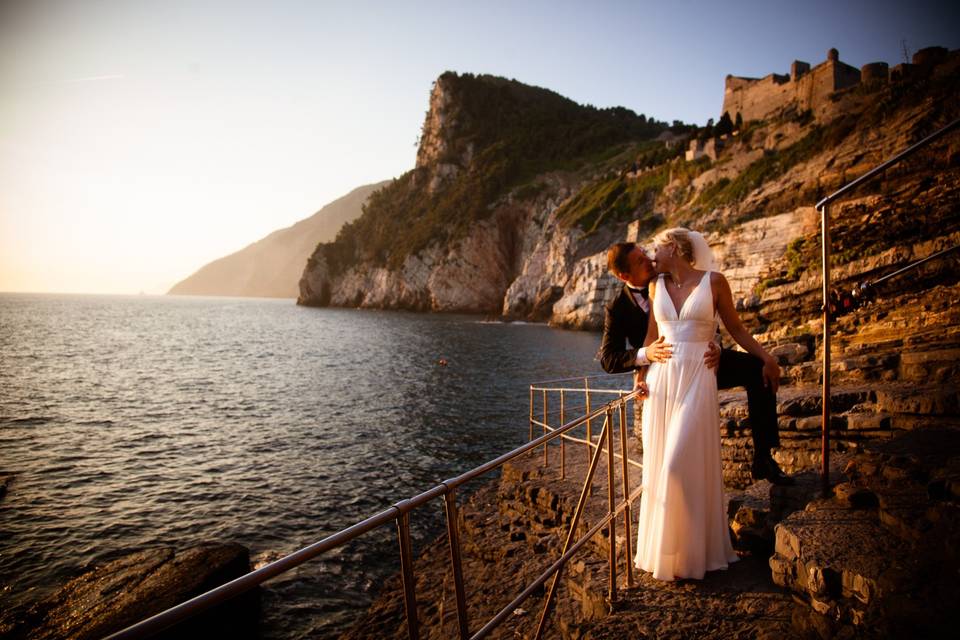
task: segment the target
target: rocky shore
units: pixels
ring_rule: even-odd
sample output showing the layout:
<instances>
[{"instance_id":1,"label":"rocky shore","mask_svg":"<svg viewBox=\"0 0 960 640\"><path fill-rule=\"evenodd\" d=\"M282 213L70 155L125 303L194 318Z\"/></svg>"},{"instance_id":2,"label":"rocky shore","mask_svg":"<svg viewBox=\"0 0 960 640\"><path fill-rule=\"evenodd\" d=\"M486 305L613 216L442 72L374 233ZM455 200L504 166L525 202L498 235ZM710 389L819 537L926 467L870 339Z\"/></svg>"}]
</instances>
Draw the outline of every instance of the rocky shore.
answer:
<instances>
[{"instance_id":1,"label":"rocky shore","mask_svg":"<svg viewBox=\"0 0 960 640\"><path fill-rule=\"evenodd\" d=\"M858 638L907 637L916 629L925 637L940 637L957 624L957 561L960 524L960 430L934 430L907 435L858 453L837 455L832 462L833 496L823 499L819 475L814 470L795 474L796 485L780 488L763 481L727 494L731 534L741 559L725 571L710 572L703 581L660 582L637 570L635 587L626 588L622 517L617 523L619 600L611 606L608 597L607 539L605 529L586 545L564 570L545 638L612 640L622 638ZM505 465L502 477L476 492L461 509L461 536L470 628L473 633L557 558L586 473L585 456L568 453L566 479L561 479L555 450L552 465L543 467L541 455L528 456ZM423 548L416 562L416 584L421 638L457 637L457 622L446 535ZM401 581L397 575L386 583L374 605L342 639L406 638ZM535 630L545 596L541 589L524 602L490 637L530 638ZM582 534L606 511L606 472L602 461L578 532Z\"/></svg>"},{"instance_id":2,"label":"rocky shore","mask_svg":"<svg viewBox=\"0 0 960 640\"><path fill-rule=\"evenodd\" d=\"M735 538L742 559L725 571L712 572L704 581L659 582L637 570L635 587L626 589L623 518L617 526L619 600L612 608L608 600L608 538L604 529L575 556L563 571L555 602L544 637L571 639L640 637L709 638L730 633L735 637L788 637L795 601L772 581L766 555L752 550L748 531ZM507 463L500 479L479 490L461 510L465 578L471 633L479 628L557 558L579 496L587 466L582 450L567 454L567 479L560 479L556 451L552 452L553 464L544 468L539 454ZM445 535L424 548L416 564L420 630L423 638L457 637L457 620ZM388 582L372 608L341 640L368 638L406 638L401 584L398 577ZM532 638L545 600L541 589L524 602L490 637L497 638ZM606 512L606 465L601 461L577 535L583 535ZM735 518L745 519L747 495L738 492L727 496ZM761 510L768 510L770 483L762 482L750 490L760 495ZM815 493L815 482L806 482L795 494Z\"/></svg>"},{"instance_id":3,"label":"rocky shore","mask_svg":"<svg viewBox=\"0 0 960 640\"><path fill-rule=\"evenodd\" d=\"M97 640L203 593L250 571L249 551L238 544L205 543L182 549L167 546L148 549L126 555L104 564L87 569L49 596L31 605L3 613L0 617L0 638L7 640ZM252 591L154 637L161 638L256 638L259 615L259 592Z\"/></svg>"}]
</instances>

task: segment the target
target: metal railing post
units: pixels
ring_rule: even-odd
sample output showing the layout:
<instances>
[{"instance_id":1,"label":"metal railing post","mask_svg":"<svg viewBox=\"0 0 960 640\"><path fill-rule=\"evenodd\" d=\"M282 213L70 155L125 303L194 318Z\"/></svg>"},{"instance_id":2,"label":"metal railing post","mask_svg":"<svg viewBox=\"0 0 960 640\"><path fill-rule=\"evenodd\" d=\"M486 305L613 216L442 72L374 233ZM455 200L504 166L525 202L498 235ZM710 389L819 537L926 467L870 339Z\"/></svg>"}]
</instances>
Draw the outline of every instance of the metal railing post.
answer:
<instances>
[{"instance_id":1,"label":"metal railing post","mask_svg":"<svg viewBox=\"0 0 960 640\"><path fill-rule=\"evenodd\" d=\"M608 515L613 514L616 508L615 499L615 470L614 457L613 418L612 409L608 403L605 416L606 430L607 465L608 505ZM617 602L617 575L616 560L617 556L616 535L616 517L611 517L608 524L609 542L609 602L611 607Z\"/></svg>"},{"instance_id":2,"label":"metal railing post","mask_svg":"<svg viewBox=\"0 0 960 640\"><path fill-rule=\"evenodd\" d=\"M591 459L593 454L592 447L592 437L591 422L589 418L586 421L587 458L587 461ZM587 377L584 377L585 405L585 411L588 416L591 412L590 396L589 387L589 381ZM592 495L592 487L588 487L588 495Z\"/></svg>"},{"instance_id":3,"label":"metal railing post","mask_svg":"<svg viewBox=\"0 0 960 640\"><path fill-rule=\"evenodd\" d=\"M529 433L528 442L533 440L534 416L534 387L532 384L530 387L529 414Z\"/></svg>"},{"instance_id":4,"label":"metal railing post","mask_svg":"<svg viewBox=\"0 0 960 640\"><path fill-rule=\"evenodd\" d=\"M543 389L543 426L542 431L545 436L548 432L549 419L548 416L548 393L546 389ZM543 456L543 466L548 466L549 462L548 457L548 451L549 443L544 441Z\"/></svg>"},{"instance_id":5,"label":"metal railing post","mask_svg":"<svg viewBox=\"0 0 960 640\"><path fill-rule=\"evenodd\" d=\"M598 446L592 457L587 474L563 548L561 556L567 552L574 537L596 469L603 448ZM550 610L562 569L561 567L554 575L544 605L534 639L540 640L544 629L545 622ZM605 420L601 435L601 442L609 427L609 420Z\"/></svg>"},{"instance_id":6,"label":"metal railing post","mask_svg":"<svg viewBox=\"0 0 960 640\"><path fill-rule=\"evenodd\" d=\"M831 350L830 303L829 295L831 282L830 271L831 246L830 235L829 204L824 204L821 209L822 260L823 304L822 323L823 327L822 388L822 451L821 486L823 498L830 494L829 466L829 460L831 407L830 382Z\"/></svg>"},{"instance_id":7,"label":"metal railing post","mask_svg":"<svg viewBox=\"0 0 960 640\"><path fill-rule=\"evenodd\" d=\"M561 480L565 479L565 442L566 436L562 436L560 439L560 476ZM560 389L560 416L559 421L560 425L564 425L566 423L565 418L565 413L564 390Z\"/></svg>"},{"instance_id":8,"label":"metal railing post","mask_svg":"<svg viewBox=\"0 0 960 640\"><path fill-rule=\"evenodd\" d=\"M444 495L451 566L454 580L459 635L462 640L469 638L469 623L467 613L465 592L462 569L462 563L459 533L458 508L456 504L456 494L455 489L451 489Z\"/></svg>"},{"instance_id":9,"label":"metal railing post","mask_svg":"<svg viewBox=\"0 0 960 640\"><path fill-rule=\"evenodd\" d=\"M401 568L404 593L404 605L406 618L408 626L408 639L413 640L419 640L419 622L417 616L417 609L413 568L413 557L409 526L409 513L403 510L397 518L397 525L401 559Z\"/></svg>"},{"instance_id":10,"label":"metal railing post","mask_svg":"<svg viewBox=\"0 0 960 640\"><path fill-rule=\"evenodd\" d=\"M628 443L626 423L626 403L623 399L623 394L621 394L621 402L619 408L619 420L621 447L621 467L623 493L626 504L624 511L625 548L626 564L627 588L634 588L633 558L632 553L632 532L630 496L628 453Z\"/></svg>"}]
</instances>

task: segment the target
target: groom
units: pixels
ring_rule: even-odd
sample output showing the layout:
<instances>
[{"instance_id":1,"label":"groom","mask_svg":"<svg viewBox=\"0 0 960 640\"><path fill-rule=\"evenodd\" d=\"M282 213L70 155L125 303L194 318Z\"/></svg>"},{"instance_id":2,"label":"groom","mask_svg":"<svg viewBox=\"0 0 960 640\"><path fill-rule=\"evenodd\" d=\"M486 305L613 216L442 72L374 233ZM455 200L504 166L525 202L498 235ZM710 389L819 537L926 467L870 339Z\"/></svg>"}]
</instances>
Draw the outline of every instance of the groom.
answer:
<instances>
[{"instance_id":1,"label":"groom","mask_svg":"<svg viewBox=\"0 0 960 640\"><path fill-rule=\"evenodd\" d=\"M656 274L653 263L639 245L628 242L615 244L608 252L608 269L625 284L617 297L606 307L604 330L600 351L601 365L606 372L611 374L634 370L654 362L663 362L671 357L671 345L665 343L663 337L645 348L641 348L645 338L650 311L648 299L648 284ZM779 380L779 367L774 363L765 367L761 360L749 354L728 349L720 349L711 342L704 359L708 368L717 368L718 388L725 389L743 386L747 392L749 417L755 452L751 471L754 479L766 479L777 485L793 484L793 479L785 475L771 455L770 448L780 446L776 408L776 391ZM632 349L626 348L628 339Z\"/></svg>"}]
</instances>

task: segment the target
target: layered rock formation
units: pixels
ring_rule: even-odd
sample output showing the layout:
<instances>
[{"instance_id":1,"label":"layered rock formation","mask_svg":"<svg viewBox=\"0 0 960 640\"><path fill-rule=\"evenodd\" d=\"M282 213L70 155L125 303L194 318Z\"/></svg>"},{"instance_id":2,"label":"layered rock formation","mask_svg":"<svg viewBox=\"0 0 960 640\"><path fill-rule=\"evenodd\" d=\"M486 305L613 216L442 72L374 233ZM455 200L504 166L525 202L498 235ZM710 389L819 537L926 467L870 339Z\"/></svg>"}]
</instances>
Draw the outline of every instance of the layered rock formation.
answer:
<instances>
[{"instance_id":1,"label":"layered rock formation","mask_svg":"<svg viewBox=\"0 0 960 640\"><path fill-rule=\"evenodd\" d=\"M0 619L0 636L12 640L24 638L70 640L98 639L114 633L249 572L249 552L241 545L207 543L180 550L169 547L159 547L130 554L85 571L48 597L22 610L6 611ZM165 638L222 637L255 638L259 614L259 594L254 590L156 636Z\"/></svg>"},{"instance_id":2,"label":"layered rock formation","mask_svg":"<svg viewBox=\"0 0 960 640\"><path fill-rule=\"evenodd\" d=\"M168 293L175 295L205 295L296 298L297 294L297 282L309 257L318 243L332 241L341 227L361 215L362 207L372 192L385 186L388 181L356 188L346 195L326 205L313 215L286 228L274 232L239 251L209 263L187 278L173 286Z\"/></svg>"}]
</instances>

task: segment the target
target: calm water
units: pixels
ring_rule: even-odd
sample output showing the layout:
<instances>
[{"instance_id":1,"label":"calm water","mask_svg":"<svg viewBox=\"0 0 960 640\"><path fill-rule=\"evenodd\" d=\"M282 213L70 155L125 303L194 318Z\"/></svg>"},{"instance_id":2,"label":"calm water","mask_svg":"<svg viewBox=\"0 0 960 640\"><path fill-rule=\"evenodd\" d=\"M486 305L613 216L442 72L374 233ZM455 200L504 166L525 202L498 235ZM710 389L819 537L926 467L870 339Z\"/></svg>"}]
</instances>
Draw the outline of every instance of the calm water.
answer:
<instances>
[{"instance_id":1,"label":"calm water","mask_svg":"<svg viewBox=\"0 0 960 640\"><path fill-rule=\"evenodd\" d=\"M478 317L303 308L278 300L0 294L0 470L19 474L0 508L0 609L42 596L87 565L157 544L186 545L208 539L246 544L258 564L280 557L514 447L526 440L529 381L599 372L597 334L562 331L539 325L484 323ZM374 595L379 579L398 570L394 529L386 527L271 582L264 595L263 636L276 638L333 637ZM435 535L442 525L441 505L419 510L413 520L415 544Z\"/></svg>"}]
</instances>

